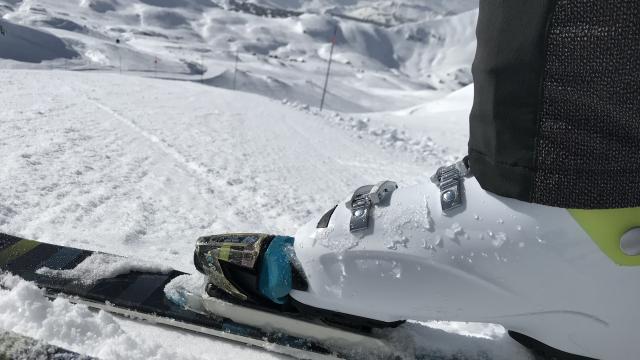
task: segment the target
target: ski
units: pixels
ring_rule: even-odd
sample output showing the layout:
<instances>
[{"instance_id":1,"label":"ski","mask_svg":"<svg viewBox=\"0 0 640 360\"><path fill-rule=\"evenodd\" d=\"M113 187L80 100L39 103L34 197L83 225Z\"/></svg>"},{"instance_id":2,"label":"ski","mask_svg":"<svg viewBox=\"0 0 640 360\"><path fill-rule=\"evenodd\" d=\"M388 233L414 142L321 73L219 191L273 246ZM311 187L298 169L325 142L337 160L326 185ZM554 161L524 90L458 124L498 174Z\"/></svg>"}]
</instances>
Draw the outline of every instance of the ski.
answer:
<instances>
[{"instance_id":1,"label":"ski","mask_svg":"<svg viewBox=\"0 0 640 360\"><path fill-rule=\"evenodd\" d=\"M0 271L9 272L35 284L44 289L50 298L63 297L72 302L115 314L263 348L269 351L304 359L319 359L396 358L395 351L388 341L386 332L374 333L361 333L328 325L322 322L290 317L253 309L217 298L201 295L187 289L178 289L178 295L169 299L164 288L175 279L189 274L174 270L137 270L111 277L101 278L93 282L88 282L79 275L73 275L75 271L85 266L97 255L113 259L127 259L119 256L34 241L0 233Z\"/></svg>"}]
</instances>

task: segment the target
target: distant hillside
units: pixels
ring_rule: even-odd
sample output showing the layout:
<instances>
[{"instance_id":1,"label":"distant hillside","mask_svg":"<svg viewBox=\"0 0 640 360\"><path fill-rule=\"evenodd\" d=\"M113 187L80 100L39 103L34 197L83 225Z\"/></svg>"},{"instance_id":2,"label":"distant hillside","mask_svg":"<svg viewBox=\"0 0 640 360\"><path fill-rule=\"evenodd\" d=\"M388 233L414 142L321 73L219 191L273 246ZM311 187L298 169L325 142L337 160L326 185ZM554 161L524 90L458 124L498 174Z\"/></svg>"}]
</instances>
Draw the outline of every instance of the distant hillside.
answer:
<instances>
[{"instance_id":1,"label":"distant hillside","mask_svg":"<svg viewBox=\"0 0 640 360\"><path fill-rule=\"evenodd\" d=\"M419 105L428 99L445 95L471 83L470 67L475 49L476 0L344 1L259 0L253 1L231 0L32 0L26 1L0 0L0 9L7 34L1 37L0 67L29 67L40 66L78 70L114 71L202 82L211 86L234 88L235 68L241 69L237 90L256 93L279 100L286 99L317 106L321 95L333 37L336 41L327 108L345 112L365 112L403 109Z\"/></svg>"},{"instance_id":2,"label":"distant hillside","mask_svg":"<svg viewBox=\"0 0 640 360\"><path fill-rule=\"evenodd\" d=\"M478 0L377 0L310 0L250 0L254 3L291 10L299 10L315 12L328 12L336 14L342 14L362 19L376 22L392 26L404 24L411 22L422 21L465 12L478 7Z\"/></svg>"}]
</instances>

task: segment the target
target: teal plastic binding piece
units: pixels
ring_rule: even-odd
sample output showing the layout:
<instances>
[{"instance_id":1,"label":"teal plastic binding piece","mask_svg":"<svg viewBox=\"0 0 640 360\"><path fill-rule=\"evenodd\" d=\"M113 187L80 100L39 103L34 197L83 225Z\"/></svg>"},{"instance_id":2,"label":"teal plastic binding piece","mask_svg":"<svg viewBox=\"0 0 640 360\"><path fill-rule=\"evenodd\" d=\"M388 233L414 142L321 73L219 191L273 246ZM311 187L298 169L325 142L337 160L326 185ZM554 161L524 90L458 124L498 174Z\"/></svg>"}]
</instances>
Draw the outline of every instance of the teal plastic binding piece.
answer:
<instances>
[{"instance_id":1,"label":"teal plastic binding piece","mask_svg":"<svg viewBox=\"0 0 640 360\"><path fill-rule=\"evenodd\" d=\"M271 242L263 256L259 279L259 290L265 297L278 304L285 304L289 293L292 289L292 272L290 255L290 251L294 242L294 238L282 236L276 236Z\"/></svg>"}]
</instances>

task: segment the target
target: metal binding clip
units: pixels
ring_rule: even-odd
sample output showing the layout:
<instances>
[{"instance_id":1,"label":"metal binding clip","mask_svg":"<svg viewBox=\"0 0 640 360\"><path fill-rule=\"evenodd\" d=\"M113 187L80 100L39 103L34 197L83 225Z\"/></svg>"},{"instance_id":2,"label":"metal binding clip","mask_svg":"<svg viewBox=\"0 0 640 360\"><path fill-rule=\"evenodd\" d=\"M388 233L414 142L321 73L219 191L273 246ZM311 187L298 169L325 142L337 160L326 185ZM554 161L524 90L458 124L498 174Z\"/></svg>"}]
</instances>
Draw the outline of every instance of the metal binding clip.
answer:
<instances>
[{"instance_id":1,"label":"metal binding clip","mask_svg":"<svg viewBox=\"0 0 640 360\"><path fill-rule=\"evenodd\" d=\"M463 181L465 176L466 177L470 175L470 169L466 160L465 159L452 165L439 168L436 173L431 177L431 181L440 188L440 199L442 210L445 215L451 215L453 211L463 206L465 201Z\"/></svg>"},{"instance_id":2,"label":"metal binding clip","mask_svg":"<svg viewBox=\"0 0 640 360\"><path fill-rule=\"evenodd\" d=\"M373 206L380 203L398 188L396 183L392 181L383 181L375 185L369 185L358 188L354 193L350 201L345 204L351 211L350 230L352 233L364 231L369 228L369 215Z\"/></svg>"}]
</instances>

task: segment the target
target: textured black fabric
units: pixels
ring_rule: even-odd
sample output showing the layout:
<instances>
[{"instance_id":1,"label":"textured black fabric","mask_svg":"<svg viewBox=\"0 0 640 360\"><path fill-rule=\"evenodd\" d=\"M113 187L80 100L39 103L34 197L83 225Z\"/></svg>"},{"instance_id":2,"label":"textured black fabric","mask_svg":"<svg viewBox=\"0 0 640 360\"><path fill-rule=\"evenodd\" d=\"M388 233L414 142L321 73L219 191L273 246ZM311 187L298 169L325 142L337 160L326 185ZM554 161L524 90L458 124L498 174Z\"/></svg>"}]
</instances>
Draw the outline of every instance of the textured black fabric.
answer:
<instances>
[{"instance_id":1,"label":"textured black fabric","mask_svg":"<svg viewBox=\"0 0 640 360\"><path fill-rule=\"evenodd\" d=\"M533 202L555 206L575 208L619 208L640 206L640 0L597 1L591 0L559 0L553 13L547 43L543 104L537 144L537 169L532 196Z\"/></svg>"},{"instance_id":2,"label":"textured black fabric","mask_svg":"<svg viewBox=\"0 0 640 360\"><path fill-rule=\"evenodd\" d=\"M478 49L473 69L476 90L473 110L471 114L469 151L471 167L482 187L497 194L531 202L566 208L616 208L640 206L640 0L595 1L589 0L481 0L478 28Z\"/></svg>"},{"instance_id":3,"label":"textured black fabric","mask_svg":"<svg viewBox=\"0 0 640 360\"><path fill-rule=\"evenodd\" d=\"M472 170L482 187L494 193L528 201L530 197L535 164L535 135L537 131L540 107L542 78L544 69L545 35L553 3L546 0L481 0L477 30L478 47L472 70L475 84L475 97L470 119L469 157Z\"/></svg>"}]
</instances>

